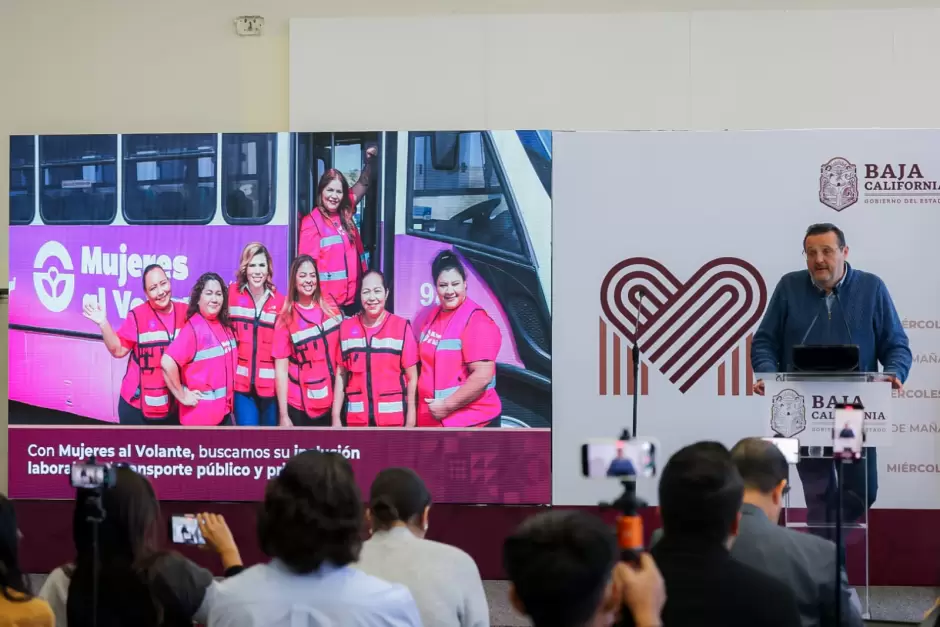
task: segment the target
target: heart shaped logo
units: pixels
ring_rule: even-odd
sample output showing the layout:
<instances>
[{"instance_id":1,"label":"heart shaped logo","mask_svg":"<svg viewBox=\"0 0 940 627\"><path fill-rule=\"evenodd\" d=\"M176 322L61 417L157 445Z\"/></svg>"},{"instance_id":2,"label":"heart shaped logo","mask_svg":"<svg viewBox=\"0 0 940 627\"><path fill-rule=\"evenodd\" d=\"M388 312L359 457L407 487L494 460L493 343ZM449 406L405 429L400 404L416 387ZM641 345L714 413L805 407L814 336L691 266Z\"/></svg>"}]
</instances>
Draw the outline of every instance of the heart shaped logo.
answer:
<instances>
[{"instance_id":1,"label":"heart shaped logo","mask_svg":"<svg viewBox=\"0 0 940 627\"><path fill-rule=\"evenodd\" d=\"M634 257L620 262L609 271L602 282L600 293L601 307L606 318L630 344L637 344L645 361L654 365L684 394L711 368L724 358L728 352L760 319L766 307L767 292L764 280L754 266L742 259L727 257L718 258L706 263L686 282L679 281L663 264L650 258Z\"/></svg>"}]
</instances>

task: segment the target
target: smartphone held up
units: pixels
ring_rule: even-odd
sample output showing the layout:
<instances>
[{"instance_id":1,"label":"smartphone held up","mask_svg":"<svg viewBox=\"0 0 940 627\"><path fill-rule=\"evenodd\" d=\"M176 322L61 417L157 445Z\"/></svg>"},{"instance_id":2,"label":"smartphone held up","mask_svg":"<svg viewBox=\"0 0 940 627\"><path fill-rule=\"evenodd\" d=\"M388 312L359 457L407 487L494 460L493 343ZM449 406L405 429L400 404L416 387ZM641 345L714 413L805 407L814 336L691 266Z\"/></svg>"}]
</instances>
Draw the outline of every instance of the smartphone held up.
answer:
<instances>
[{"instance_id":1,"label":"smartphone held up","mask_svg":"<svg viewBox=\"0 0 940 627\"><path fill-rule=\"evenodd\" d=\"M203 545L206 543L200 528L197 516L193 514L185 514L183 515L172 515L170 521L170 538L173 543L178 544Z\"/></svg>"},{"instance_id":2,"label":"smartphone held up","mask_svg":"<svg viewBox=\"0 0 940 627\"><path fill-rule=\"evenodd\" d=\"M620 481L627 481L657 476L656 457L657 445L654 440L642 438L628 440L598 439L589 441L582 445L582 476L594 479L612 479Z\"/></svg>"}]
</instances>

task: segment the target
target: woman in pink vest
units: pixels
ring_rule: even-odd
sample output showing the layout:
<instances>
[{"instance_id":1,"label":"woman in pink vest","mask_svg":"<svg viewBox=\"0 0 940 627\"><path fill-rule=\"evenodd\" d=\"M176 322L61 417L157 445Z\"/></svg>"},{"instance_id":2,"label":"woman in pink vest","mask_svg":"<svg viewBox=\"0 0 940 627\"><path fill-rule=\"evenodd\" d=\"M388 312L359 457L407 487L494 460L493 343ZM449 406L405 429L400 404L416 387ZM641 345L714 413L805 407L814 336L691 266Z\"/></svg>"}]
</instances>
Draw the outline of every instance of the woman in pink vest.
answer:
<instances>
[{"instance_id":1,"label":"woman in pink vest","mask_svg":"<svg viewBox=\"0 0 940 627\"><path fill-rule=\"evenodd\" d=\"M147 301L131 310L116 333L108 322L105 311L98 303L86 303L83 314L99 326L106 347L113 357L120 359L129 355L118 402L118 416L121 425L178 425L178 409L165 384L161 364L164 352L186 321L186 304L172 301L171 284L164 269L158 263L145 267L141 276Z\"/></svg>"},{"instance_id":2,"label":"woman in pink vest","mask_svg":"<svg viewBox=\"0 0 940 627\"><path fill-rule=\"evenodd\" d=\"M343 317L331 300L327 299L322 292L316 263L309 255L300 255L293 262L290 270L289 287L282 311L277 320L272 347L272 355L275 361L275 376L280 426L332 427L331 415L335 372L340 360L338 332Z\"/></svg>"},{"instance_id":3,"label":"woman in pink vest","mask_svg":"<svg viewBox=\"0 0 940 627\"><path fill-rule=\"evenodd\" d=\"M325 296L330 299L347 315L356 314L358 281L368 267L360 234L355 224L354 217L357 203L367 191L371 178L372 162L378 150L373 146L366 150L366 162L358 181L350 188L344 175L337 169L327 170L320 178L316 194L316 205L308 214L303 216L300 225L298 253L308 255L316 261L320 276L320 286Z\"/></svg>"},{"instance_id":4,"label":"woman in pink vest","mask_svg":"<svg viewBox=\"0 0 940 627\"><path fill-rule=\"evenodd\" d=\"M420 369L418 396L417 427L500 427L501 402L495 390L496 361L502 340L500 329L489 315L476 303L467 297L466 269L456 255L447 249L437 255L432 264L432 275L436 285L440 305L434 307L421 331L419 347Z\"/></svg>"},{"instance_id":5,"label":"woman in pink vest","mask_svg":"<svg viewBox=\"0 0 940 627\"><path fill-rule=\"evenodd\" d=\"M333 424L340 424L344 399L346 403L346 426L414 427L416 423L417 356L417 343L408 321L385 310L388 293L384 275L375 269L364 274L360 291L362 312L342 322L339 335L342 358L341 366L337 370L333 411Z\"/></svg>"},{"instance_id":6,"label":"woman in pink vest","mask_svg":"<svg viewBox=\"0 0 940 627\"><path fill-rule=\"evenodd\" d=\"M236 424L240 426L277 426L277 408L275 384L275 366L271 351L276 320L284 302L283 296L277 292L273 282L273 260L267 248L262 243L252 242L243 249L235 282L229 286L228 303L229 316L235 333L238 346L235 379L234 413Z\"/></svg>"},{"instance_id":7,"label":"woman in pink vest","mask_svg":"<svg viewBox=\"0 0 940 627\"><path fill-rule=\"evenodd\" d=\"M163 356L162 365L167 386L180 404L180 423L184 426L200 426L231 425L234 402L234 383L236 364L236 340L229 321L228 293L222 278L217 273L206 273L200 276L193 288L187 313L187 322Z\"/></svg>"}]
</instances>

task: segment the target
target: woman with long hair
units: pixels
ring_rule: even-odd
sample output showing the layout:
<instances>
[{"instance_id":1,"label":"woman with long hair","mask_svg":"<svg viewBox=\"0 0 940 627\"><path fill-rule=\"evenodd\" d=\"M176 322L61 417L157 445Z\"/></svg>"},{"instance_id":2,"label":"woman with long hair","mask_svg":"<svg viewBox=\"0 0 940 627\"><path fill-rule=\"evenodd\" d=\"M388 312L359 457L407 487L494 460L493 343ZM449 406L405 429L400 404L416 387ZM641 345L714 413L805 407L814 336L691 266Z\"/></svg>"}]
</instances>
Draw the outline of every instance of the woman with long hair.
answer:
<instances>
[{"instance_id":1,"label":"woman with long hair","mask_svg":"<svg viewBox=\"0 0 940 627\"><path fill-rule=\"evenodd\" d=\"M275 361L275 374L280 426L332 426L331 414L335 373L340 360L338 332L342 317L331 299L325 297L319 278L317 263L308 255L300 255L291 264L287 296L276 325L271 353Z\"/></svg>"},{"instance_id":2,"label":"woman with long hair","mask_svg":"<svg viewBox=\"0 0 940 627\"><path fill-rule=\"evenodd\" d=\"M356 299L359 279L368 268L361 236L354 222L356 206L367 190L371 176L371 164L378 151L374 146L366 149L366 163L356 184L350 187L343 173L336 169L329 169L320 177L316 192L316 206L301 219L298 248L298 253L311 256L317 263L321 273L322 289L326 297L330 299L348 315L356 313Z\"/></svg>"},{"instance_id":3,"label":"woman with long hair","mask_svg":"<svg viewBox=\"0 0 940 627\"><path fill-rule=\"evenodd\" d=\"M424 482L418 474L407 468L389 468L380 472L372 484L367 515L372 535L364 544L356 567L371 575L390 582L403 584L411 591L422 617L423 624L445 627L489 627L489 608L478 567L470 556L459 548L424 539L429 527L431 496Z\"/></svg>"},{"instance_id":4,"label":"woman with long hair","mask_svg":"<svg viewBox=\"0 0 940 627\"><path fill-rule=\"evenodd\" d=\"M341 422L344 399L346 403L346 425L352 427L376 426L383 427L414 427L416 419L417 365L417 344L409 322L385 309L388 291L384 275L375 269L364 274L360 290L361 312L342 321L339 335L342 358L341 364L337 368L334 393L333 425Z\"/></svg>"},{"instance_id":5,"label":"woman with long hair","mask_svg":"<svg viewBox=\"0 0 940 627\"><path fill-rule=\"evenodd\" d=\"M419 345L420 369L418 397L417 427L499 427L502 405L495 388L496 361L502 341L500 329L484 309L467 296L467 271L455 253L449 250L442 250L432 262L432 273L440 304L434 307L421 330Z\"/></svg>"},{"instance_id":6,"label":"woman with long hair","mask_svg":"<svg viewBox=\"0 0 940 627\"><path fill-rule=\"evenodd\" d=\"M273 259L267 248L259 242L251 242L243 249L235 282L230 285L228 296L229 303L228 310L238 346L235 379L234 411L236 424L240 426L277 426L277 409L275 383L275 368L271 350L277 316L284 303L284 298L277 290L273 282Z\"/></svg>"},{"instance_id":7,"label":"woman with long hair","mask_svg":"<svg viewBox=\"0 0 940 627\"><path fill-rule=\"evenodd\" d=\"M51 609L47 603L31 594L27 578L20 568L18 560L18 551L20 534L13 503L0 493L0 626L8 625L12 626L27 625L31 627L54 627L55 618Z\"/></svg>"},{"instance_id":8,"label":"woman with long hair","mask_svg":"<svg viewBox=\"0 0 940 627\"><path fill-rule=\"evenodd\" d=\"M229 318L228 295L223 279L217 274L209 272L200 276L192 290L187 311L187 322L167 349L160 362L168 388L180 404L180 424L184 426L202 426L231 425L234 402L234 382L236 366L236 341Z\"/></svg>"},{"instance_id":9,"label":"woman with long hair","mask_svg":"<svg viewBox=\"0 0 940 627\"><path fill-rule=\"evenodd\" d=\"M80 491L76 506L74 534L77 552L76 562L70 574L66 606L69 627L191 627L193 621L205 623L208 615L208 591L215 583L211 573L178 554L159 550L159 539L163 530L157 498L150 482L128 466L113 466L117 478L113 486L102 490L97 501L86 491ZM223 562L228 574L242 564L236 548L223 553ZM92 538L95 531L88 517L104 512L97 533L97 557L93 548ZM199 526L206 532L205 517L202 513Z\"/></svg>"}]
</instances>

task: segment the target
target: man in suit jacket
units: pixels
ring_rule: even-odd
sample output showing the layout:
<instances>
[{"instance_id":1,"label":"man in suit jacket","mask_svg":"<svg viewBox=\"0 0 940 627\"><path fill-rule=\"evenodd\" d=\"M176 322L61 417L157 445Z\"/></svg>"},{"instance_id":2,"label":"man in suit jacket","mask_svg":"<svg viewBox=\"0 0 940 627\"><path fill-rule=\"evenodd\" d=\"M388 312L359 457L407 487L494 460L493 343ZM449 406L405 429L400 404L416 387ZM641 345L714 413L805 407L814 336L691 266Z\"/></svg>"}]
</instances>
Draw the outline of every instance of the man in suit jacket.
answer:
<instances>
[{"instance_id":1,"label":"man in suit jacket","mask_svg":"<svg viewBox=\"0 0 940 627\"><path fill-rule=\"evenodd\" d=\"M841 621L837 622L835 614L836 589L836 548L833 542L817 536L782 527L777 524L787 488L789 467L783 454L772 443L760 438L745 438L732 447L731 457L744 481L744 493L741 520L731 554L735 559L779 579L795 592L804 627L862 627L864 621L852 602L845 572L841 570L838 588L841 597Z\"/></svg>"},{"instance_id":2,"label":"man in suit jacket","mask_svg":"<svg viewBox=\"0 0 940 627\"><path fill-rule=\"evenodd\" d=\"M668 462L662 472L659 487L660 509L665 532L661 541L652 548L651 553L665 580L667 599L662 615L664 627L727 627L759 625L763 627L799 627L801 623L794 594L783 582L731 558L729 550L738 532L744 485L727 449L718 442L699 442L678 451Z\"/></svg>"}]
</instances>

